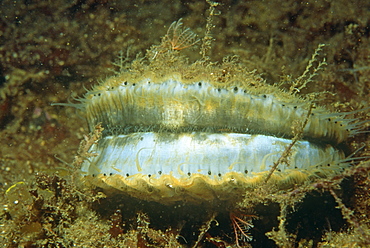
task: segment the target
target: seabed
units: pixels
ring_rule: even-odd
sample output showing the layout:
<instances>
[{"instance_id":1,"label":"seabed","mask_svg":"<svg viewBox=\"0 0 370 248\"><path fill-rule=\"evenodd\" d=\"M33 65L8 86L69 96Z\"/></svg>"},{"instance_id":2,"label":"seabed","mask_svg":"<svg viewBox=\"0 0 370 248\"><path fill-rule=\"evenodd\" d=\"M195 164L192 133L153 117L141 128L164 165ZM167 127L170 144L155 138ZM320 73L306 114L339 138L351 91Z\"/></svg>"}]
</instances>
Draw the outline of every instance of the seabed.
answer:
<instances>
[{"instance_id":1,"label":"seabed","mask_svg":"<svg viewBox=\"0 0 370 248\"><path fill-rule=\"evenodd\" d=\"M355 158L353 166L333 178L320 179L285 190L263 187L247 191L243 199L238 203L216 202L162 204L119 195L110 196L99 188L89 187L81 183L79 167L90 142L94 142L94 135L89 134L88 126L78 109L50 104L72 101L83 94L100 80L113 75L117 65L122 67L154 44L159 44L172 22L180 19L202 39L207 30L207 19L211 18L210 48L207 55L212 62L221 62L224 57L229 55L251 71L255 70L268 84L277 83L288 91L293 81L301 75L319 44L326 44L320 56L326 59L327 66L306 87L299 90L299 95L313 94L317 102L334 112L346 112L365 109L353 115L360 120L369 120L370 76L370 4L367 0L352 1L246 1L220 1L219 5L209 1L72 1L26 2L5 0L0 3L0 187L0 243L5 247L285 247L368 247L370 238L370 166L369 133L360 134L348 140L343 146ZM201 57L200 43L180 51L193 62ZM238 222L246 235L235 229L235 215L246 222ZM369 131L369 121L364 126L364 131Z\"/></svg>"}]
</instances>

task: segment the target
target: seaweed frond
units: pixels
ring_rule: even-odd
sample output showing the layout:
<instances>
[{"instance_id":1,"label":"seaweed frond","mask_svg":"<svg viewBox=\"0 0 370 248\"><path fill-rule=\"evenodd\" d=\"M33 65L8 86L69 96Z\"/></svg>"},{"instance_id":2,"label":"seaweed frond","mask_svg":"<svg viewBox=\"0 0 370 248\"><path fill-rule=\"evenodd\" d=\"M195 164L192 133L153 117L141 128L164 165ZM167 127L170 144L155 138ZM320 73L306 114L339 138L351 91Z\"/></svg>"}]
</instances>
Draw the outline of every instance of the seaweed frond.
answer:
<instances>
[{"instance_id":1,"label":"seaweed frond","mask_svg":"<svg viewBox=\"0 0 370 248\"><path fill-rule=\"evenodd\" d=\"M318 61L318 57L321 53L325 44L319 44L312 56L302 75L300 76L295 80L293 82L289 90L291 94L295 94L298 93L309 84L318 73L319 71L324 69L324 68L327 64L325 58L320 61L318 63L314 63Z\"/></svg>"},{"instance_id":2,"label":"seaweed frond","mask_svg":"<svg viewBox=\"0 0 370 248\"><path fill-rule=\"evenodd\" d=\"M130 68L132 59L130 57L130 46L126 51L126 53L125 54L123 50L119 51L117 58L112 62L112 65L116 68L112 69L107 69L111 71L112 71L116 74L118 74L129 69Z\"/></svg>"},{"instance_id":3,"label":"seaweed frond","mask_svg":"<svg viewBox=\"0 0 370 248\"><path fill-rule=\"evenodd\" d=\"M212 0L206 0L206 2L210 5L209 10L209 16L207 17L206 30L205 35L202 40L201 51L200 49L200 54L202 57L202 61L204 62L209 60L208 53L211 47L213 39L212 37L212 33L211 32L214 27L213 22L213 16L217 15L221 14L220 13L216 11L216 7L220 5L220 3L211 1Z\"/></svg>"}]
</instances>

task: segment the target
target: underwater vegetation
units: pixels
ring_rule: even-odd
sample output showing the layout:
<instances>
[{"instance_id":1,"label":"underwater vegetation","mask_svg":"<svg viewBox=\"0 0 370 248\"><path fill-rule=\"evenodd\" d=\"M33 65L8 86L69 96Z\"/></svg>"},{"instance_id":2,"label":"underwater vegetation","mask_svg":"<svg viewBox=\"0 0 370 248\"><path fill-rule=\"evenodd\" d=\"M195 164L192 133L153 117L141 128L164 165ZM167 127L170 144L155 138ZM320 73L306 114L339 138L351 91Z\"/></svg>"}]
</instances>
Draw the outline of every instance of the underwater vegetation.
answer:
<instances>
[{"instance_id":1,"label":"underwater vegetation","mask_svg":"<svg viewBox=\"0 0 370 248\"><path fill-rule=\"evenodd\" d=\"M369 238L369 140L368 135L369 63L369 36L368 3L334 2L300 4L293 1L282 5L280 1L257 2L225 1L218 3L207 1L191 2L143 1L134 6L126 2L84 1L56 2L51 6L38 2L5 2L1 4L13 8L1 8L1 90L0 116L2 147L0 153L1 184L0 241L6 247L323 247L367 247ZM256 156L258 170L242 159L235 161L238 166L215 168L205 163L195 170L185 166L167 182L169 172L174 171L170 160L176 158L190 160L195 151L211 153L211 146L217 151L207 158L211 165L229 158L222 157L224 144L245 144L250 136L243 136L247 129L259 136L258 143L273 135L276 144L285 140L279 147L281 154L268 160L272 151ZM112 169L111 157L100 157L114 135L120 139L115 142L122 154L122 146L131 146L136 158L134 168L128 168L117 162ZM330 161L317 167L293 159L298 147L309 147L302 140L318 144L319 162L330 156ZM155 135L154 141L166 152L142 153ZM143 159L160 159L160 168L154 162L147 170ZM197 149L188 150L180 145L190 138ZM247 104L245 98L255 111L246 113L241 106ZM49 104L67 102L69 98L81 99L61 106ZM180 150L169 150L167 143L181 146ZM113 64L109 63L120 50L124 51ZM243 158L238 149L231 148L237 158ZM157 15L161 9L169 10L161 18ZM87 23L90 28L82 29L81 21ZM270 115L262 114L277 105ZM188 191L187 182L197 186ZM152 27L157 27L158 33L151 32ZM138 180L137 173L146 170ZM106 159L106 167L98 165ZM221 136L232 140L227 143ZM121 143L126 136L134 135ZM138 181L128 182L127 178Z\"/></svg>"}]
</instances>

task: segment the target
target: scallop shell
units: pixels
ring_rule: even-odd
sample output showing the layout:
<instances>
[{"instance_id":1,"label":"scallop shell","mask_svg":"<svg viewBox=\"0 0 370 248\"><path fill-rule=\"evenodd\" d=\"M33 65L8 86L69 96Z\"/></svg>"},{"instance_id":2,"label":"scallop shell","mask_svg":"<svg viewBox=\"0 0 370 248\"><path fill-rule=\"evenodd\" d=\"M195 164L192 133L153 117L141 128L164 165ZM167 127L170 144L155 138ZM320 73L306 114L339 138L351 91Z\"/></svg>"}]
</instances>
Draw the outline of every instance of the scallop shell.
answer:
<instances>
[{"instance_id":1,"label":"scallop shell","mask_svg":"<svg viewBox=\"0 0 370 248\"><path fill-rule=\"evenodd\" d=\"M82 169L86 182L100 187L109 192L128 194L141 199L160 202L165 204L180 201L190 201L197 202L217 200L235 200L248 190L266 183L266 177L274 164L292 142L294 123L300 123L307 119L307 123L301 131L301 139L294 144L285 163L281 163L267 182L275 187L285 189L306 181L337 174L348 165L344 152L337 148L339 144L358 132L359 126L351 119L344 119L346 113L331 113L320 107L313 108L310 101L289 94L274 86L268 85L256 75L235 69L230 79L220 79L216 77L223 66L209 65L205 67L197 63L163 67L157 66L158 60L142 66L142 70L138 72L123 72L103 82L86 94L83 104L89 126L91 131L100 122L104 128L102 138L90 148L90 152L96 155L84 161Z\"/></svg>"},{"instance_id":2,"label":"scallop shell","mask_svg":"<svg viewBox=\"0 0 370 248\"><path fill-rule=\"evenodd\" d=\"M204 57L200 60L190 64L187 58L180 54L180 47L172 43L179 40L174 31L182 26L181 19L171 25L161 44L148 50L145 57L134 60L129 67L122 66L120 72L97 85L80 100L91 132L99 123L104 129L101 139L90 147L89 153L94 155L84 161L81 169L86 183L101 187L107 192L126 194L142 199L168 204L180 201L202 202L207 201L236 201L248 190L268 184L277 189L287 189L304 182L337 174L350 165L340 147L348 138L360 132L362 123L345 117L351 113L331 113L324 108L317 106L310 100L282 90L273 85L266 84L262 78L247 69L232 57L224 59L223 64L211 63ZM309 75L308 69L299 79L304 80L301 88L309 82L315 74ZM191 38L190 47L199 41L189 28L183 31ZM321 44L312 57L307 68L311 68L321 49Z\"/></svg>"}]
</instances>

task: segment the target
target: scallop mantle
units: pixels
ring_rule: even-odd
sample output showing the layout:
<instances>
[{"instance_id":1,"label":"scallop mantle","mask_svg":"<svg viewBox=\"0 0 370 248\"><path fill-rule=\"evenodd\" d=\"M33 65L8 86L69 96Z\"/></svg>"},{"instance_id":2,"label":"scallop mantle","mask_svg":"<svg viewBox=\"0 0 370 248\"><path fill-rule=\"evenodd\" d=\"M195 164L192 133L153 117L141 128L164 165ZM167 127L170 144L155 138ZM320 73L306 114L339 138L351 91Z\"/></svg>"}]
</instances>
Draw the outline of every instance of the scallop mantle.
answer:
<instances>
[{"instance_id":1,"label":"scallop mantle","mask_svg":"<svg viewBox=\"0 0 370 248\"><path fill-rule=\"evenodd\" d=\"M273 86L267 85L250 75L243 75L243 79L222 83L205 73L187 79L181 74L170 71L161 75L151 72L146 72L135 76L128 72L108 79L86 94L83 104L90 130L100 123L104 128L102 138L90 148L90 152L96 155L85 160L82 167L85 182L102 188L109 192L127 194L141 199L160 202L165 204L180 201L191 201L195 202L236 199L249 189L257 187L263 184L268 173L273 165L291 143L293 123L309 118L304 128L301 140L294 145L287 164L280 164L268 182L278 188L285 189L306 181L337 174L349 165L338 145L357 133L360 128L352 119L345 119L346 113L331 113L320 107L314 107L308 117L309 101L290 95Z\"/></svg>"}]
</instances>

